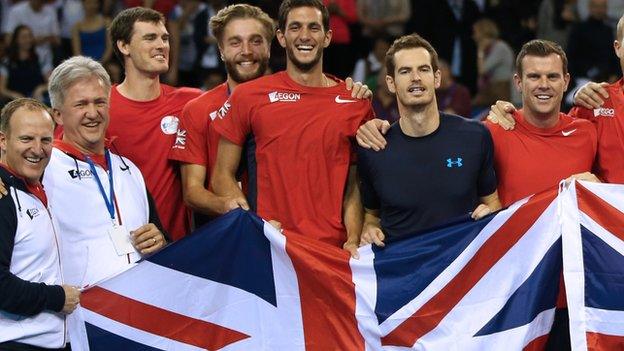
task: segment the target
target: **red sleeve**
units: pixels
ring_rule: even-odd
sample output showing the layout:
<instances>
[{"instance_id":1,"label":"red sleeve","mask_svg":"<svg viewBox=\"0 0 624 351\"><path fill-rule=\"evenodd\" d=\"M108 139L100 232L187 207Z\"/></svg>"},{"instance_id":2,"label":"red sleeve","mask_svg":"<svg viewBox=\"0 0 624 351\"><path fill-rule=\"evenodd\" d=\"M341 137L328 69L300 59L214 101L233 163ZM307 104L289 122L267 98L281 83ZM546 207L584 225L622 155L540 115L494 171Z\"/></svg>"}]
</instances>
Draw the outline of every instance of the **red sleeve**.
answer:
<instances>
[{"instance_id":1,"label":"red sleeve","mask_svg":"<svg viewBox=\"0 0 624 351\"><path fill-rule=\"evenodd\" d=\"M246 102L240 92L241 89L237 89L219 110L217 117L213 122L215 131L222 137L242 147L247 136L251 131L251 121L250 104Z\"/></svg>"},{"instance_id":2,"label":"red sleeve","mask_svg":"<svg viewBox=\"0 0 624 351\"><path fill-rule=\"evenodd\" d=\"M592 110L577 106L575 106L568 113L571 117L576 118L586 119L592 121L594 118L593 110Z\"/></svg>"},{"instance_id":3,"label":"red sleeve","mask_svg":"<svg viewBox=\"0 0 624 351\"><path fill-rule=\"evenodd\" d=\"M191 103L187 103L183 108L179 126L178 134L175 142L169 154L169 159L180 161L186 163L202 165L207 165L208 150L207 149L207 131L210 120L210 116L202 115L202 111L201 107Z\"/></svg>"}]
</instances>

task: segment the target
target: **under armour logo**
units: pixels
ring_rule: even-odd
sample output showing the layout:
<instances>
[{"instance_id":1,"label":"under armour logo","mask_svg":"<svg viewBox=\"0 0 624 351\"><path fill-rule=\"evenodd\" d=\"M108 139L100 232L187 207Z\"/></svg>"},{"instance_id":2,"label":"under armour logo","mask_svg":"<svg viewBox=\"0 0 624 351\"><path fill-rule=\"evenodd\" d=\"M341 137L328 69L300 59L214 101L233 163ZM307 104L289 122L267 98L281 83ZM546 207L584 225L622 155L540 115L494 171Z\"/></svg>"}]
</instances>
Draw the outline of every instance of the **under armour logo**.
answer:
<instances>
[{"instance_id":1,"label":"under armour logo","mask_svg":"<svg viewBox=\"0 0 624 351\"><path fill-rule=\"evenodd\" d=\"M457 167L462 167L463 165L462 161L464 160L461 158L456 158L456 159L454 162L452 158L449 158L445 161L447 161L447 166L448 168Z\"/></svg>"}]
</instances>

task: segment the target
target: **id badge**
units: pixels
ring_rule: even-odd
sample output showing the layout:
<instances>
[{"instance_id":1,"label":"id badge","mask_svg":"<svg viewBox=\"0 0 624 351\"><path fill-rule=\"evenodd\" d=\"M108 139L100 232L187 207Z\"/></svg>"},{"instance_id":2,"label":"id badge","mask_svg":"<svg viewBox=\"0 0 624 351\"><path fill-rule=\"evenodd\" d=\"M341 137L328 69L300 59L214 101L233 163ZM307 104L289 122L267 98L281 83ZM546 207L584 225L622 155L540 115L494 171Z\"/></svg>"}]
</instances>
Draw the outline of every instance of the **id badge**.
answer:
<instances>
[{"instance_id":1,"label":"id badge","mask_svg":"<svg viewBox=\"0 0 624 351\"><path fill-rule=\"evenodd\" d=\"M110 237L112 241L116 251L117 255L120 256L135 252L134 246L132 244L129 233L123 225L113 225L108 231Z\"/></svg>"}]
</instances>

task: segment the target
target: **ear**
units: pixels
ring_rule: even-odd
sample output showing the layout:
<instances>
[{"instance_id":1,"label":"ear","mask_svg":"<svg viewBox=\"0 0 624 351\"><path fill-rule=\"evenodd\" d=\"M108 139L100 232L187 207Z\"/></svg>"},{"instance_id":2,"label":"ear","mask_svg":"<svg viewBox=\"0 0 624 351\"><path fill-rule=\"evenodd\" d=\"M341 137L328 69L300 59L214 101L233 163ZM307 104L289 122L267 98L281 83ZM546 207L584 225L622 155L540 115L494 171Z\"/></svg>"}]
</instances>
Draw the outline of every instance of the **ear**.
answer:
<instances>
[{"instance_id":1,"label":"ear","mask_svg":"<svg viewBox=\"0 0 624 351\"><path fill-rule=\"evenodd\" d=\"M614 48L615 53L618 58L622 59L620 52L620 49L622 45L618 40L614 40L613 46Z\"/></svg>"},{"instance_id":2,"label":"ear","mask_svg":"<svg viewBox=\"0 0 624 351\"><path fill-rule=\"evenodd\" d=\"M116 45L120 52L124 55L129 55L130 53L130 51L128 47L129 45L129 43L127 43L122 40L117 40Z\"/></svg>"},{"instance_id":3,"label":"ear","mask_svg":"<svg viewBox=\"0 0 624 351\"><path fill-rule=\"evenodd\" d=\"M386 75L385 80L386 80L386 84L388 88L388 89L391 93L396 94L396 88L395 86L393 77L389 75Z\"/></svg>"},{"instance_id":4,"label":"ear","mask_svg":"<svg viewBox=\"0 0 624 351\"><path fill-rule=\"evenodd\" d=\"M63 121L62 120L60 111L58 109L54 108L53 110L52 108L52 117L58 126L59 125L63 125Z\"/></svg>"},{"instance_id":5,"label":"ear","mask_svg":"<svg viewBox=\"0 0 624 351\"><path fill-rule=\"evenodd\" d=\"M519 75L516 72L513 77L514 83L515 88L516 86L517 91L521 93L522 91L521 79Z\"/></svg>"},{"instance_id":6,"label":"ear","mask_svg":"<svg viewBox=\"0 0 624 351\"><path fill-rule=\"evenodd\" d=\"M570 80L570 74L568 73L567 72L564 76L564 80L565 84L564 88L564 92L567 91Z\"/></svg>"},{"instance_id":7,"label":"ear","mask_svg":"<svg viewBox=\"0 0 624 351\"><path fill-rule=\"evenodd\" d=\"M441 81L441 72L438 68L438 70L434 72L434 85L435 89L438 89L440 87Z\"/></svg>"},{"instance_id":8,"label":"ear","mask_svg":"<svg viewBox=\"0 0 624 351\"><path fill-rule=\"evenodd\" d=\"M4 153L6 153L8 139L8 135L6 133L2 132L0 132L0 150Z\"/></svg>"},{"instance_id":9,"label":"ear","mask_svg":"<svg viewBox=\"0 0 624 351\"><path fill-rule=\"evenodd\" d=\"M276 32L276 37L279 43L282 48L286 48L286 43L284 35L279 28Z\"/></svg>"},{"instance_id":10,"label":"ear","mask_svg":"<svg viewBox=\"0 0 624 351\"><path fill-rule=\"evenodd\" d=\"M332 30L328 30L325 34L323 46L326 48L330 45L333 34Z\"/></svg>"}]
</instances>

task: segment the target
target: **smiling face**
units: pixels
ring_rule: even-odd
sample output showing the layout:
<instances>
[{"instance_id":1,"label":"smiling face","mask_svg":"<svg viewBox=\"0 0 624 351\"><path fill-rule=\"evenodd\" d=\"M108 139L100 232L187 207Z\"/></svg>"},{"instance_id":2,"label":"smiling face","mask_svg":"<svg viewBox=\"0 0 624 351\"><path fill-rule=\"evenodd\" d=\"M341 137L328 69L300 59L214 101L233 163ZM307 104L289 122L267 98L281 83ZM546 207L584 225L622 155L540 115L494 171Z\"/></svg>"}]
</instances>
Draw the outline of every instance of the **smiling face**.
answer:
<instances>
[{"instance_id":1,"label":"smiling face","mask_svg":"<svg viewBox=\"0 0 624 351\"><path fill-rule=\"evenodd\" d=\"M9 127L5 134L0 131L0 148L2 151L2 162L14 171L18 176L22 177L28 182L32 184L38 184L44 170L48 163L52 148L54 124L50 115L44 110L27 106L22 106L13 113L9 122Z\"/></svg>"},{"instance_id":2,"label":"smiling face","mask_svg":"<svg viewBox=\"0 0 624 351\"><path fill-rule=\"evenodd\" d=\"M75 146L82 152L100 154L104 153L104 142L105 134L109 121L109 91L107 91L103 83L97 77L93 76L88 78L78 80L67 89L63 103L55 112L54 116L57 123L63 125L63 140Z\"/></svg>"},{"instance_id":3,"label":"smiling face","mask_svg":"<svg viewBox=\"0 0 624 351\"><path fill-rule=\"evenodd\" d=\"M386 76L386 82L390 92L395 93L399 104L406 107L425 107L435 102L435 90L440 86L440 71L434 71L432 65L432 59L430 54L425 48L419 47L400 50L395 53L393 58L395 69L393 75Z\"/></svg>"},{"instance_id":4,"label":"smiling face","mask_svg":"<svg viewBox=\"0 0 624 351\"><path fill-rule=\"evenodd\" d=\"M322 19L322 14L320 10L313 7L298 7L293 9L288 13L285 25L284 31L278 30L276 35L281 46L285 48L289 65L293 65L299 70L303 72L307 72L322 65L323 50L328 46L331 40L332 32L324 30Z\"/></svg>"},{"instance_id":5,"label":"smiling face","mask_svg":"<svg viewBox=\"0 0 624 351\"><path fill-rule=\"evenodd\" d=\"M131 39L128 43L119 40L117 44L120 51L124 56L125 66L127 70L134 69L151 76L156 76L167 72L169 67L169 55L170 49L169 38L169 34L163 22L144 22L138 21L134 23Z\"/></svg>"},{"instance_id":6,"label":"smiling face","mask_svg":"<svg viewBox=\"0 0 624 351\"><path fill-rule=\"evenodd\" d=\"M225 26L223 34L223 39L219 46L229 76L234 82L239 83L245 82L262 76L267 70L270 53L270 42L267 41L262 23L255 19L249 18L233 19Z\"/></svg>"},{"instance_id":7,"label":"smiling face","mask_svg":"<svg viewBox=\"0 0 624 351\"><path fill-rule=\"evenodd\" d=\"M567 88L569 81L569 74L564 74L562 58L557 54L553 53L544 57L528 55L522 59L522 77L514 74L514 81L518 90L522 93L523 105L523 109L527 118L533 118L539 121L557 120L563 95Z\"/></svg>"}]
</instances>

